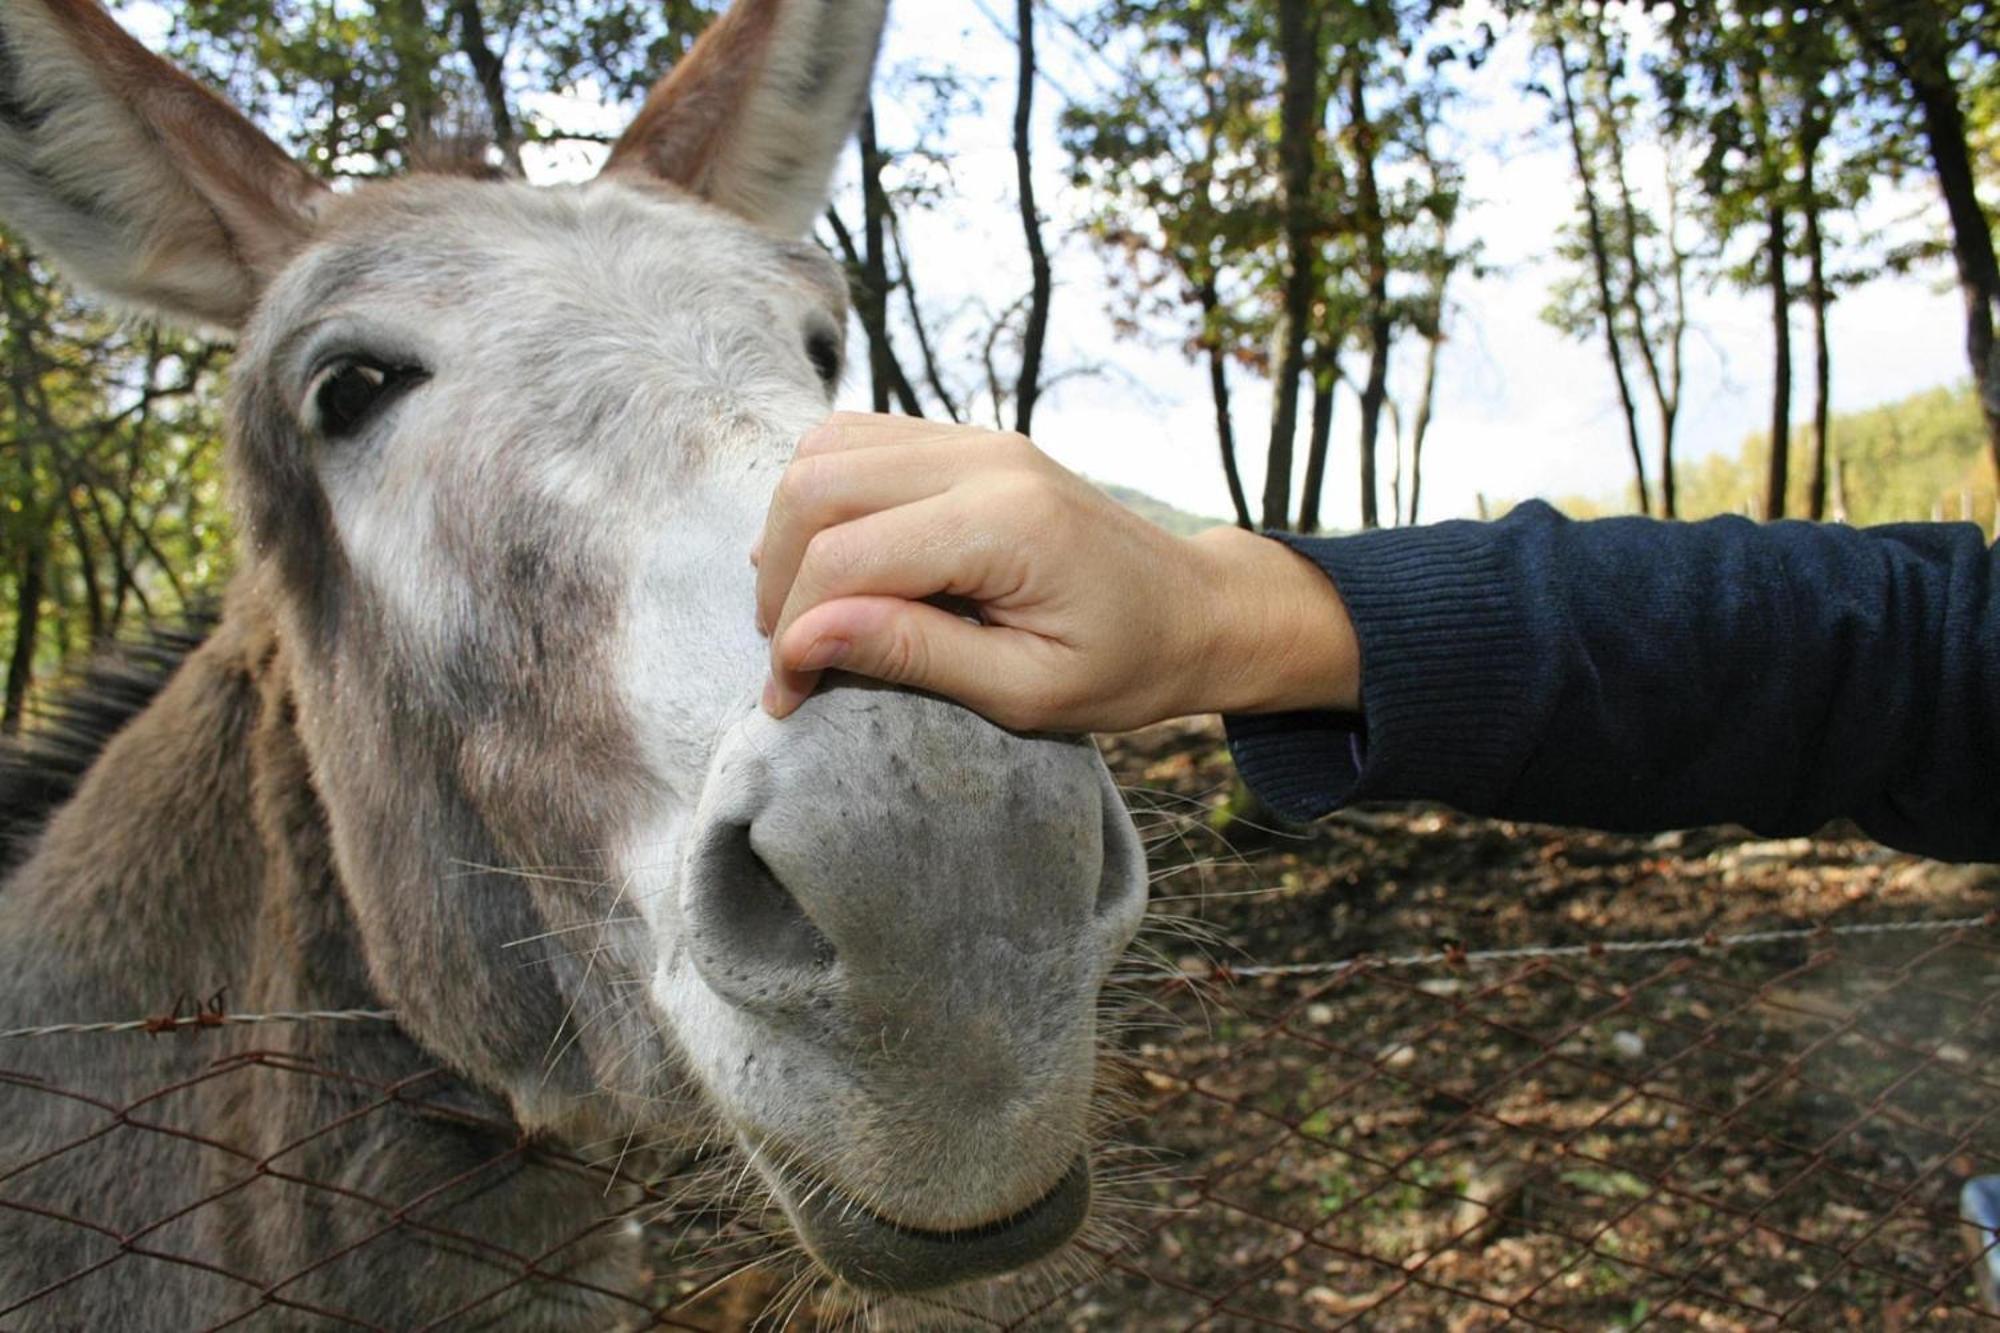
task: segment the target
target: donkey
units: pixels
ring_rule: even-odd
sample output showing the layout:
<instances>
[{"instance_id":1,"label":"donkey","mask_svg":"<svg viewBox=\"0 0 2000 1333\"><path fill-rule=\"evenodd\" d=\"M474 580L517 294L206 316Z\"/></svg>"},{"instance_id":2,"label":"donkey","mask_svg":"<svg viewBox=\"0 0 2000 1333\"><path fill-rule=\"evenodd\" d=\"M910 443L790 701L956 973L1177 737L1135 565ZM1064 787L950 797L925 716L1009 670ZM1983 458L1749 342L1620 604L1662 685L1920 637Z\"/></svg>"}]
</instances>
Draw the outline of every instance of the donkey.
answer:
<instances>
[{"instance_id":1,"label":"donkey","mask_svg":"<svg viewBox=\"0 0 2000 1333\"><path fill-rule=\"evenodd\" d=\"M839 681L782 724L756 707L765 665L746 555L796 439L829 408L847 315L841 274L806 238L868 89L887 0L740 0L651 94L595 181L566 189L434 174L331 192L207 90L146 51L90 0L7 0L0 7L0 212L84 285L123 307L235 333L227 456L243 546L215 628L106 745L0 885L0 1027L144 1015L217 993L240 1011L390 1010L397 1021L205 1032L189 1038L41 1038L0 1054L0 1328L388 1327L606 1328L640 1280L640 1241L598 1179L550 1167L522 1145L730 1142L816 1265L855 1296L936 1291L1063 1255L1090 1210L1099 994L1145 909L1143 852L1113 782L1087 741L1011 734L938 699ZM287 1060L216 1071L278 1044Z\"/></svg>"}]
</instances>

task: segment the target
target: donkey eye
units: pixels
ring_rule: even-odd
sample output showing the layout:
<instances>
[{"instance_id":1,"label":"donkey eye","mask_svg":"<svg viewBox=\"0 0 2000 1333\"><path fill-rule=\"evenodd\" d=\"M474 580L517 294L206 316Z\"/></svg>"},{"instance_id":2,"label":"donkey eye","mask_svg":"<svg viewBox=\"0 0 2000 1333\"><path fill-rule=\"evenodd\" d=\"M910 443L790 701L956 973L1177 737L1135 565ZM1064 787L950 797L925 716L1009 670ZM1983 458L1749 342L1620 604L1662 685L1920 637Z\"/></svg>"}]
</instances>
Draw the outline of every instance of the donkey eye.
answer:
<instances>
[{"instance_id":1,"label":"donkey eye","mask_svg":"<svg viewBox=\"0 0 2000 1333\"><path fill-rule=\"evenodd\" d=\"M353 436L394 399L428 377L421 367L390 365L358 357L335 362L319 375L311 395L318 429L325 438L338 439Z\"/></svg>"},{"instance_id":2,"label":"donkey eye","mask_svg":"<svg viewBox=\"0 0 2000 1333\"><path fill-rule=\"evenodd\" d=\"M838 336L822 328L809 331L806 337L805 350L821 380L830 390L838 383L841 367L841 352Z\"/></svg>"}]
</instances>

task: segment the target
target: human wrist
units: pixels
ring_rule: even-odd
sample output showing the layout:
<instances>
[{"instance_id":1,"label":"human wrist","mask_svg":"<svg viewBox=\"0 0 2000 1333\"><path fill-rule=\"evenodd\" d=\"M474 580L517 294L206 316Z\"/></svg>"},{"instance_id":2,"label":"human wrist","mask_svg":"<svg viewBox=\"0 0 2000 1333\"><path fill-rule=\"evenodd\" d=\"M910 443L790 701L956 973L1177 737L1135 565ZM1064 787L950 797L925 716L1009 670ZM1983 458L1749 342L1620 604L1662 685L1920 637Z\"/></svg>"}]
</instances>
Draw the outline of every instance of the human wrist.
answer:
<instances>
[{"instance_id":1,"label":"human wrist","mask_svg":"<svg viewBox=\"0 0 2000 1333\"><path fill-rule=\"evenodd\" d=\"M1312 562L1278 541L1234 527L1213 529L1190 540L1200 570L1206 635L1190 678L1198 683L1200 698L1192 710L1247 714L1311 710L1358 711L1360 704L1360 655L1356 633L1344 602L1332 581Z\"/></svg>"}]
</instances>

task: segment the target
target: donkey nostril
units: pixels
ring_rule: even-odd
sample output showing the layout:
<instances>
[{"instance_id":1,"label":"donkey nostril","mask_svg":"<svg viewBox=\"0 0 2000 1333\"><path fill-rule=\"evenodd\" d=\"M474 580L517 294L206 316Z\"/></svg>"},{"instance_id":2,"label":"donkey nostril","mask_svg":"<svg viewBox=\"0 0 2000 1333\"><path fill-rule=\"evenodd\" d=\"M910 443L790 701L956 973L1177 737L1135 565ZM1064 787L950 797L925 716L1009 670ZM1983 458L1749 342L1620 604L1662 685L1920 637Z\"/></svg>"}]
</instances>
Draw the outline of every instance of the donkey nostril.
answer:
<instances>
[{"instance_id":1,"label":"donkey nostril","mask_svg":"<svg viewBox=\"0 0 2000 1333\"><path fill-rule=\"evenodd\" d=\"M1096 901L1096 914L1100 920L1109 919L1123 926L1129 923L1134 929L1144 910L1148 884L1145 863L1145 851L1118 789L1110 781L1107 774L1101 799L1102 823L1101 836L1103 863Z\"/></svg>"},{"instance_id":2,"label":"donkey nostril","mask_svg":"<svg viewBox=\"0 0 2000 1333\"><path fill-rule=\"evenodd\" d=\"M688 915L697 966L711 986L727 998L748 1006L780 1001L815 981L836 960L833 944L812 922L797 900L753 848L749 825L726 825L712 831L697 858L689 890Z\"/></svg>"}]
</instances>

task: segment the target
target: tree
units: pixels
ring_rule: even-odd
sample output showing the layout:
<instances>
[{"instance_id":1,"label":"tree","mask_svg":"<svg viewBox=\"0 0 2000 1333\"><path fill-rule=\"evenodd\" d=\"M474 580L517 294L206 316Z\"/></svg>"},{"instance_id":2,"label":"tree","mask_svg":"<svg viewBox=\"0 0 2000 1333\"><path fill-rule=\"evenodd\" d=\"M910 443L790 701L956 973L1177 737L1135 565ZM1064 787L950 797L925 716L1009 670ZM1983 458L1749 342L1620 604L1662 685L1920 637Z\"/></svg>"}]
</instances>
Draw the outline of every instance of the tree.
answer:
<instances>
[{"instance_id":1,"label":"tree","mask_svg":"<svg viewBox=\"0 0 2000 1333\"><path fill-rule=\"evenodd\" d=\"M1392 402L1391 409L1397 444L1395 477L1392 492L1392 517L1414 525L1420 521L1423 448L1432 422L1440 351L1445 340L1451 282L1463 266L1477 263L1477 246L1458 248L1453 233L1461 205L1460 171L1434 150L1430 135L1436 114L1426 111L1423 117L1419 156L1425 172L1426 211L1433 229L1430 247L1418 250L1418 268L1424 285L1411 303L1410 323L1424 343L1423 361L1408 440L1404 441L1403 414ZM1407 511L1404 515L1405 474L1407 478Z\"/></svg>"},{"instance_id":2,"label":"tree","mask_svg":"<svg viewBox=\"0 0 2000 1333\"><path fill-rule=\"evenodd\" d=\"M1687 256L1680 239L1681 184L1678 147L1670 131L1662 131L1665 164L1663 224L1638 205L1627 163L1626 143L1637 129L1641 103L1626 77L1628 61L1624 40L1601 13L1585 27L1596 66L1598 137L1615 195L1624 336L1636 351L1652 394L1659 453L1659 513L1667 519L1677 517L1675 453L1684 373L1683 350L1687 328Z\"/></svg>"},{"instance_id":3,"label":"tree","mask_svg":"<svg viewBox=\"0 0 2000 1333\"><path fill-rule=\"evenodd\" d=\"M1831 353L1828 319L1832 296L1826 265L1827 247L1822 221L1830 202L1822 187L1822 149L1831 131L1831 113L1823 85L1836 63L1827 54L1796 64L1796 83L1800 107L1795 132L1795 152L1799 163L1798 206L1803 224L1802 239L1807 265L1806 301L1812 317L1814 402L1811 465L1807 517L1816 522L1825 519L1831 459ZM1822 42L1825 30L1815 30Z\"/></svg>"},{"instance_id":4,"label":"tree","mask_svg":"<svg viewBox=\"0 0 2000 1333\"><path fill-rule=\"evenodd\" d=\"M1319 493L1336 385L1346 383L1357 397L1360 475L1357 483L1363 528L1382 524L1380 454L1386 421L1395 439L1389 521L1400 521L1407 445L1412 476L1422 465L1422 441L1428 434L1436 386L1437 355L1445 336L1447 286L1467 252L1457 251L1452 231L1460 206L1460 172L1441 150L1436 130L1454 96L1447 71L1474 58L1454 44L1427 34L1424 9L1379 3L1334 10L1327 19L1329 58L1338 88L1339 133L1328 137L1320 194L1325 233L1313 363L1315 387L1312 440L1298 530L1318 530ZM1425 344L1414 413L1407 415L1395 400L1392 381L1398 343L1413 334ZM1358 383L1344 371L1340 358L1350 342L1367 355ZM1415 423L1406 441L1405 420Z\"/></svg>"},{"instance_id":5,"label":"tree","mask_svg":"<svg viewBox=\"0 0 2000 1333\"><path fill-rule=\"evenodd\" d=\"M1015 431L1025 435L1031 431L1034 411L1040 394L1043 358L1050 318L1053 278L1034 189L1032 147L1032 122L1037 71L1034 0L1017 0L1017 29L1018 67L1013 139L1022 226L1031 268L1031 283L1015 396Z\"/></svg>"},{"instance_id":6,"label":"tree","mask_svg":"<svg viewBox=\"0 0 2000 1333\"><path fill-rule=\"evenodd\" d=\"M1268 530L1290 526L1293 447L1298 425L1298 401L1316 281L1316 233L1320 224L1313 187L1325 101L1321 75L1322 57L1317 9L1309 0L1276 0L1283 79L1278 151L1284 200L1282 306L1275 340L1273 383L1274 402L1261 521Z\"/></svg>"},{"instance_id":7,"label":"tree","mask_svg":"<svg viewBox=\"0 0 2000 1333\"><path fill-rule=\"evenodd\" d=\"M830 205L825 216L835 239L836 253L844 260L866 344L872 411L886 414L895 402L906 415L923 416L917 394L896 352L890 323L891 301L895 287L908 283L907 265L902 266L902 280L892 285L889 268L890 231L896 224L883 176L887 159L880 146L873 104L863 114L857 140L863 213L862 243L858 243L836 207Z\"/></svg>"},{"instance_id":8,"label":"tree","mask_svg":"<svg viewBox=\"0 0 2000 1333\"><path fill-rule=\"evenodd\" d=\"M0 407L0 633L7 669L0 732L19 728L37 682L71 654L107 642L136 621L185 614L223 562L226 535L217 476L219 435L212 396L222 356L214 346L112 321L79 303L21 246L0 233L0 363L6 367Z\"/></svg>"},{"instance_id":9,"label":"tree","mask_svg":"<svg viewBox=\"0 0 2000 1333\"><path fill-rule=\"evenodd\" d=\"M1636 404L1627 367L1626 336L1620 317L1636 309L1637 265L1631 262L1621 282L1618 264L1628 251L1615 235L1599 179L1598 154L1591 145L1617 141L1622 131L1616 120L1601 114L1593 124L1580 83L1589 74L1573 49L1573 25L1581 24L1599 51L1609 50L1604 34L1605 17L1601 9L1580 11L1575 18L1559 10L1543 20L1537 32L1541 43L1555 66L1559 121L1566 133L1579 190L1583 255L1589 263L1591 308L1595 328L1602 334L1619 400L1634 475L1639 513L1651 513L1653 508ZM1585 333L1593 324L1577 318L1560 292L1546 317L1576 336ZM1607 90L1600 99L1600 107L1616 106L1617 93ZM1598 72L1609 84L1613 72L1607 67Z\"/></svg>"},{"instance_id":10,"label":"tree","mask_svg":"<svg viewBox=\"0 0 2000 1333\"><path fill-rule=\"evenodd\" d=\"M1254 302L1278 213L1268 137L1256 131L1267 84L1264 65L1255 55L1264 34L1248 16L1204 6L1157 6L1123 0L1108 7L1083 37L1103 45L1122 35L1134 45L1123 82L1102 100L1066 107L1061 124L1072 186L1092 201L1086 231L1105 255L1125 308L1120 330L1132 336L1160 321L1192 326L1178 341L1186 354L1205 363L1222 469L1237 523L1247 529L1255 526L1238 468L1230 367L1260 365L1268 342Z\"/></svg>"},{"instance_id":11,"label":"tree","mask_svg":"<svg viewBox=\"0 0 2000 1333\"><path fill-rule=\"evenodd\" d=\"M1951 252L1966 310L1966 350L1983 411L1996 475L2000 475L2000 342L1996 342L1996 319L2000 319L2000 261L1996 259L1991 223L1979 200L1965 100L1953 63L1964 52L1987 66L2000 46L2000 16L1988 5L1950 6L1927 0L1833 0L1827 7L1842 18L1859 49L1889 75L1919 116L1923 140L1948 217Z\"/></svg>"},{"instance_id":12,"label":"tree","mask_svg":"<svg viewBox=\"0 0 2000 1333\"><path fill-rule=\"evenodd\" d=\"M1366 340L1369 353L1367 376L1361 390L1360 494L1362 527L1369 530L1380 526L1377 472L1380 428L1388 392L1388 374L1396 321L1389 299L1389 225L1376 166L1380 148L1378 133L1369 113L1363 64L1356 60L1346 74L1349 122L1353 137L1357 195L1357 214L1362 232L1366 291Z\"/></svg>"}]
</instances>

